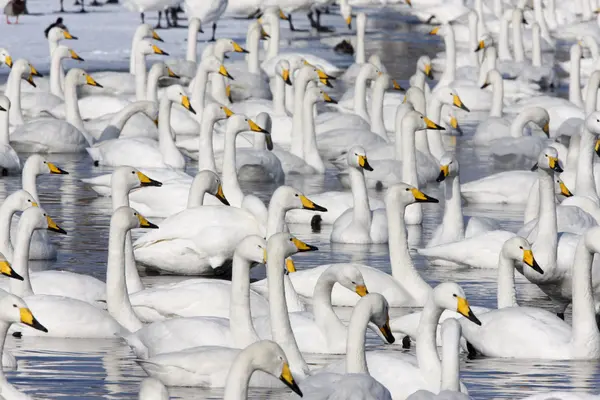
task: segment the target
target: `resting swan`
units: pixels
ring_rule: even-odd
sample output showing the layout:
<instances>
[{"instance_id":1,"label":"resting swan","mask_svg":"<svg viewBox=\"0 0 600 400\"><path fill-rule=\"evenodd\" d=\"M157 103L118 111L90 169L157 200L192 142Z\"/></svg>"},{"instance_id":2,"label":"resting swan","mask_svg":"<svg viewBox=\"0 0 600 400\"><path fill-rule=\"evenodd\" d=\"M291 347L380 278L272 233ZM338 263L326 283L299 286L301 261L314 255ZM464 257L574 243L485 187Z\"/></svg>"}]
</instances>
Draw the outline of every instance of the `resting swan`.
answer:
<instances>
[{"instance_id":1,"label":"resting swan","mask_svg":"<svg viewBox=\"0 0 600 400\"><path fill-rule=\"evenodd\" d=\"M11 172L17 172L21 170L21 163L17 154L10 144L9 127L9 116L11 104L9 99L5 95L0 95L0 170L3 176L7 176Z\"/></svg>"}]
</instances>

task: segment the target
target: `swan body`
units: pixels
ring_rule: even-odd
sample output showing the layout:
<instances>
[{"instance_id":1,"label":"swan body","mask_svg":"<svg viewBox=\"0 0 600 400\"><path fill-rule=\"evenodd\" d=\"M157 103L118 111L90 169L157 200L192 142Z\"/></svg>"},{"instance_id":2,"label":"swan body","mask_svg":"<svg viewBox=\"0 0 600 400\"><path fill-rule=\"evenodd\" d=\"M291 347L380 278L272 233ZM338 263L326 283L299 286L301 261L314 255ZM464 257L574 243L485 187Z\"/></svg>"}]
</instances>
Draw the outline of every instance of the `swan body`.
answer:
<instances>
[{"instance_id":1,"label":"swan body","mask_svg":"<svg viewBox=\"0 0 600 400\"><path fill-rule=\"evenodd\" d=\"M11 105L10 101L7 97L2 95L0 98L0 167L5 174L17 172L21 170L21 163L17 154L10 144L9 129L9 112Z\"/></svg>"}]
</instances>

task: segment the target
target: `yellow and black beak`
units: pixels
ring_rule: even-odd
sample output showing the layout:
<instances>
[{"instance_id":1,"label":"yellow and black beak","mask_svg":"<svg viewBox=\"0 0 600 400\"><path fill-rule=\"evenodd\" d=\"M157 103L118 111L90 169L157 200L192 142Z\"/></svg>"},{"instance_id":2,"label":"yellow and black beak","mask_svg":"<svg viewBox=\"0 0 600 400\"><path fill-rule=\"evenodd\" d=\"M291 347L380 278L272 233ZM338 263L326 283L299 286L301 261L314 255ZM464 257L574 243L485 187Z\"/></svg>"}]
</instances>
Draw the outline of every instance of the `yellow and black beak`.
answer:
<instances>
[{"instance_id":1,"label":"yellow and black beak","mask_svg":"<svg viewBox=\"0 0 600 400\"><path fill-rule=\"evenodd\" d=\"M285 265L286 271L288 274L297 272L296 271L296 269L295 264L292 258L288 257L285 262Z\"/></svg>"},{"instance_id":2,"label":"yellow and black beak","mask_svg":"<svg viewBox=\"0 0 600 400\"><path fill-rule=\"evenodd\" d=\"M265 248L263 248L263 258L262 263L265 264L267 263L268 258L267 253L267 249Z\"/></svg>"},{"instance_id":3,"label":"yellow and black beak","mask_svg":"<svg viewBox=\"0 0 600 400\"><path fill-rule=\"evenodd\" d=\"M148 187L152 186L157 187L161 187L162 183L158 181L154 180L150 178L146 175L138 171L137 174L141 187Z\"/></svg>"},{"instance_id":4,"label":"yellow and black beak","mask_svg":"<svg viewBox=\"0 0 600 400\"><path fill-rule=\"evenodd\" d=\"M270 35L265 31L263 27L261 27L261 39L264 40L270 38Z\"/></svg>"},{"instance_id":5,"label":"yellow and black beak","mask_svg":"<svg viewBox=\"0 0 600 400\"><path fill-rule=\"evenodd\" d=\"M322 70L321 69L317 69L317 74L320 80L324 80L323 79L330 81L331 80L335 80L336 78L329 75ZM306 62L304 63L306 64L311 65Z\"/></svg>"},{"instance_id":6,"label":"yellow and black beak","mask_svg":"<svg viewBox=\"0 0 600 400\"><path fill-rule=\"evenodd\" d=\"M38 77L43 77L43 75L37 71L35 67L34 66L30 64L30 75Z\"/></svg>"},{"instance_id":7,"label":"yellow and black beak","mask_svg":"<svg viewBox=\"0 0 600 400\"><path fill-rule=\"evenodd\" d=\"M549 139L550 135L550 131L549 120L543 127L542 129L544 133Z\"/></svg>"},{"instance_id":8,"label":"yellow and black beak","mask_svg":"<svg viewBox=\"0 0 600 400\"><path fill-rule=\"evenodd\" d=\"M360 167L368 171L373 171L373 169L368 162L367 157L364 155L359 155L358 158L358 163Z\"/></svg>"},{"instance_id":9,"label":"yellow and black beak","mask_svg":"<svg viewBox=\"0 0 600 400\"><path fill-rule=\"evenodd\" d=\"M326 103L337 104L338 102L329 96L329 94L325 92L323 92L323 96L324 100Z\"/></svg>"},{"instance_id":10,"label":"yellow and black beak","mask_svg":"<svg viewBox=\"0 0 600 400\"><path fill-rule=\"evenodd\" d=\"M64 234L66 235L67 233L64 229L60 228L51 218L51 217L47 215L46 217L47 221L47 230L59 233Z\"/></svg>"},{"instance_id":11,"label":"yellow and black beak","mask_svg":"<svg viewBox=\"0 0 600 400\"><path fill-rule=\"evenodd\" d=\"M303 195L299 195L303 210L304 209L316 211L325 212L329 211L326 208L316 204L309 199L305 196Z\"/></svg>"},{"instance_id":12,"label":"yellow and black beak","mask_svg":"<svg viewBox=\"0 0 600 400\"><path fill-rule=\"evenodd\" d=\"M471 310L467 300L465 298L461 297L457 297L457 312L476 324L481 326L481 322L479 320Z\"/></svg>"},{"instance_id":13,"label":"yellow and black beak","mask_svg":"<svg viewBox=\"0 0 600 400\"><path fill-rule=\"evenodd\" d=\"M416 202L421 203L439 203L439 200L429 196L425 194L418 189L413 187L411 190Z\"/></svg>"},{"instance_id":14,"label":"yellow and black beak","mask_svg":"<svg viewBox=\"0 0 600 400\"><path fill-rule=\"evenodd\" d=\"M453 105L468 112L470 112L470 111L462 102L459 96L455 94L454 96L453 94Z\"/></svg>"},{"instance_id":15,"label":"yellow and black beak","mask_svg":"<svg viewBox=\"0 0 600 400\"><path fill-rule=\"evenodd\" d=\"M180 76L175 73L174 72L171 68L167 67L167 71L168 77L176 79L180 79Z\"/></svg>"},{"instance_id":16,"label":"yellow and black beak","mask_svg":"<svg viewBox=\"0 0 600 400\"><path fill-rule=\"evenodd\" d=\"M327 87L332 88L333 88L333 86L329 80L330 79L320 78L319 77L319 82Z\"/></svg>"},{"instance_id":17,"label":"yellow and black beak","mask_svg":"<svg viewBox=\"0 0 600 400\"><path fill-rule=\"evenodd\" d=\"M250 128L250 130L254 132L258 132L266 134L270 134L271 133L257 125L255 122L250 119L248 119L248 124Z\"/></svg>"},{"instance_id":18,"label":"yellow and black beak","mask_svg":"<svg viewBox=\"0 0 600 400\"><path fill-rule=\"evenodd\" d=\"M227 107L223 106L221 108L224 112L227 118L232 117L230 116L234 115L234 112Z\"/></svg>"},{"instance_id":19,"label":"yellow and black beak","mask_svg":"<svg viewBox=\"0 0 600 400\"><path fill-rule=\"evenodd\" d=\"M37 88L37 86L34 81L33 79L33 75L29 74L29 75L26 80L31 86L35 88L36 86Z\"/></svg>"},{"instance_id":20,"label":"yellow and black beak","mask_svg":"<svg viewBox=\"0 0 600 400\"><path fill-rule=\"evenodd\" d=\"M155 54L160 55L169 56L169 53L168 53L161 49L157 46L156 45L152 45L152 49L154 53Z\"/></svg>"},{"instance_id":21,"label":"yellow and black beak","mask_svg":"<svg viewBox=\"0 0 600 400\"><path fill-rule=\"evenodd\" d=\"M284 69L282 73L282 77L284 81L287 85L292 86L292 82L290 78L290 73L289 69Z\"/></svg>"},{"instance_id":22,"label":"yellow and black beak","mask_svg":"<svg viewBox=\"0 0 600 400\"><path fill-rule=\"evenodd\" d=\"M47 328L46 328L40 323L36 319L33 315L29 308L21 308L19 309L20 313L20 322L33 328L39 330L43 332L48 332Z\"/></svg>"},{"instance_id":23,"label":"yellow and black beak","mask_svg":"<svg viewBox=\"0 0 600 400\"><path fill-rule=\"evenodd\" d=\"M55 165L54 163L48 162L46 164L48 167L51 174L61 174L68 175L69 173L67 171L63 170Z\"/></svg>"},{"instance_id":24,"label":"yellow and black beak","mask_svg":"<svg viewBox=\"0 0 600 400\"><path fill-rule=\"evenodd\" d=\"M425 68L425 74L431 81L433 78L432 68L431 64L426 64L424 70Z\"/></svg>"},{"instance_id":25,"label":"yellow and black beak","mask_svg":"<svg viewBox=\"0 0 600 400\"><path fill-rule=\"evenodd\" d=\"M230 103L233 103L232 95L231 90L231 84L228 84L225 89L225 93Z\"/></svg>"},{"instance_id":26,"label":"yellow and black beak","mask_svg":"<svg viewBox=\"0 0 600 400\"><path fill-rule=\"evenodd\" d=\"M440 29L439 25L438 27L433 28L429 33L429 35L437 35Z\"/></svg>"},{"instance_id":27,"label":"yellow and black beak","mask_svg":"<svg viewBox=\"0 0 600 400\"><path fill-rule=\"evenodd\" d=\"M162 42L164 42L164 40L158 35L156 31L153 30L152 33L152 38L157 41Z\"/></svg>"},{"instance_id":28,"label":"yellow and black beak","mask_svg":"<svg viewBox=\"0 0 600 400\"><path fill-rule=\"evenodd\" d=\"M103 86L95 81L89 74L86 74L86 84L88 85L97 87L102 88Z\"/></svg>"},{"instance_id":29,"label":"yellow and black beak","mask_svg":"<svg viewBox=\"0 0 600 400\"><path fill-rule=\"evenodd\" d=\"M349 16L345 18L345 22L349 30L353 29L352 28L352 15L349 15Z\"/></svg>"},{"instance_id":30,"label":"yellow and black beak","mask_svg":"<svg viewBox=\"0 0 600 400\"><path fill-rule=\"evenodd\" d=\"M157 229L160 228L156 225L150 222L142 215L138 213L137 212L137 216L141 228Z\"/></svg>"},{"instance_id":31,"label":"yellow and black beak","mask_svg":"<svg viewBox=\"0 0 600 400\"><path fill-rule=\"evenodd\" d=\"M298 252L303 252L316 251L319 249L315 246L313 246L305 243L294 237L291 240L296 247Z\"/></svg>"},{"instance_id":32,"label":"yellow and black beak","mask_svg":"<svg viewBox=\"0 0 600 400\"><path fill-rule=\"evenodd\" d=\"M437 182L441 182L445 180L445 179L449 174L449 165L443 165L441 166L440 167L440 173L438 176L436 180Z\"/></svg>"},{"instance_id":33,"label":"yellow and black beak","mask_svg":"<svg viewBox=\"0 0 600 400\"><path fill-rule=\"evenodd\" d=\"M284 384L301 397L303 396L303 395L299 387L295 381L291 373L288 363L284 363L280 377L280 379Z\"/></svg>"},{"instance_id":34,"label":"yellow and black beak","mask_svg":"<svg viewBox=\"0 0 600 400\"><path fill-rule=\"evenodd\" d=\"M357 285L355 289L355 292L361 297L363 297L367 295L368 293L367 287L364 285Z\"/></svg>"},{"instance_id":35,"label":"yellow and black beak","mask_svg":"<svg viewBox=\"0 0 600 400\"><path fill-rule=\"evenodd\" d=\"M475 50L473 51L475 52L479 52L479 51L484 49L485 47L485 42L482 40L481 39L478 43L478 44Z\"/></svg>"},{"instance_id":36,"label":"yellow and black beak","mask_svg":"<svg viewBox=\"0 0 600 400\"><path fill-rule=\"evenodd\" d=\"M4 260L5 261L0 261L0 273L8 277L22 281L24 280L24 278L14 271L8 261Z\"/></svg>"},{"instance_id":37,"label":"yellow and black beak","mask_svg":"<svg viewBox=\"0 0 600 400\"><path fill-rule=\"evenodd\" d=\"M5 64L10 68L12 68L13 64L12 57L10 56L6 56L5 59Z\"/></svg>"},{"instance_id":38,"label":"yellow and black beak","mask_svg":"<svg viewBox=\"0 0 600 400\"><path fill-rule=\"evenodd\" d=\"M0 107L0 111L2 111L7 112L8 110L1 106Z\"/></svg>"},{"instance_id":39,"label":"yellow and black beak","mask_svg":"<svg viewBox=\"0 0 600 400\"><path fill-rule=\"evenodd\" d=\"M554 171L560 173L564 172L563 171L562 167L559 165L559 161L558 158L552 157L548 157L549 165L550 168Z\"/></svg>"},{"instance_id":40,"label":"yellow and black beak","mask_svg":"<svg viewBox=\"0 0 600 400\"><path fill-rule=\"evenodd\" d=\"M196 112L191 105L189 97L183 94L181 102L182 106L192 113L192 114L196 114Z\"/></svg>"},{"instance_id":41,"label":"yellow and black beak","mask_svg":"<svg viewBox=\"0 0 600 400\"><path fill-rule=\"evenodd\" d=\"M544 272L538 264L535 259L533 255L533 253L531 249L526 249L528 250L523 250L523 263L524 263L532 268L532 269L541 274L544 274Z\"/></svg>"},{"instance_id":42,"label":"yellow and black beak","mask_svg":"<svg viewBox=\"0 0 600 400\"><path fill-rule=\"evenodd\" d=\"M426 125L427 129L436 130L445 130L445 128L437 124L428 118L426 117L423 118L423 119Z\"/></svg>"},{"instance_id":43,"label":"yellow and black beak","mask_svg":"<svg viewBox=\"0 0 600 400\"><path fill-rule=\"evenodd\" d=\"M229 206L230 204L226 198L224 194L222 185L220 184L219 184L215 197L221 201L224 205Z\"/></svg>"},{"instance_id":44,"label":"yellow and black beak","mask_svg":"<svg viewBox=\"0 0 600 400\"><path fill-rule=\"evenodd\" d=\"M379 328L384 337L389 344L393 344L395 342L395 338L392 333L389 323L389 315L386 322L382 327Z\"/></svg>"},{"instance_id":45,"label":"yellow and black beak","mask_svg":"<svg viewBox=\"0 0 600 400\"><path fill-rule=\"evenodd\" d=\"M285 15L281 9L279 11L279 18L282 20L287 20L285 21L289 20L289 17Z\"/></svg>"},{"instance_id":46,"label":"yellow and black beak","mask_svg":"<svg viewBox=\"0 0 600 400\"><path fill-rule=\"evenodd\" d=\"M69 52L72 59L80 61L86 61L78 55L75 51L70 49Z\"/></svg>"},{"instance_id":47,"label":"yellow and black beak","mask_svg":"<svg viewBox=\"0 0 600 400\"><path fill-rule=\"evenodd\" d=\"M221 65L218 72L221 75L228 78L229 79L234 80L234 79L229 73L225 67L224 65Z\"/></svg>"},{"instance_id":48,"label":"yellow and black beak","mask_svg":"<svg viewBox=\"0 0 600 400\"><path fill-rule=\"evenodd\" d=\"M594 150L595 148L595 152L599 157L600 155L600 139L598 139L595 144Z\"/></svg>"},{"instance_id":49,"label":"yellow and black beak","mask_svg":"<svg viewBox=\"0 0 600 400\"><path fill-rule=\"evenodd\" d=\"M564 183L565 182L560 181L559 184L561 192L562 195L566 197L572 197L573 195Z\"/></svg>"},{"instance_id":50,"label":"yellow and black beak","mask_svg":"<svg viewBox=\"0 0 600 400\"><path fill-rule=\"evenodd\" d=\"M412 0L405 0L407 5L410 7L412 7Z\"/></svg>"},{"instance_id":51,"label":"yellow and black beak","mask_svg":"<svg viewBox=\"0 0 600 400\"><path fill-rule=\"evenodd\" d=\"M241 53L248 53L250 52L243 48L238 44L234 41L232 42L233 50L234 52Z\"/></svg>"},{"instance_id":52,"label":"yellow and black beak","mask_svg":"<svg viewBox=\"0 0 600 400\"><path fill-rule=\"evenodd\" d=\"M404 91L405 89L401 87L401 85L394 79L392 79L392 86L394 90L400 91Z\"/></svg>"},{"instance_id":53,"label":"yellow and black beak","mask_svg":"<svg viewBox=\"0 0 600 400\"><path fill-rule=\"evenodd\" d=\"M480 88L483 89L488 88L486 87L490 86L490 84L487 80Z\"/></svg>"},{"instance_id":54,"label":"yellow and black beak","mask_svg":"<svg viewBox=\"0 0 600 400\"><path fill-rule=\"evenodd\" d=\"M71 35L68 31L64 30L63 35L64 39L71 40L78 40L78 37Z\"/></svg>"}]
</instances>

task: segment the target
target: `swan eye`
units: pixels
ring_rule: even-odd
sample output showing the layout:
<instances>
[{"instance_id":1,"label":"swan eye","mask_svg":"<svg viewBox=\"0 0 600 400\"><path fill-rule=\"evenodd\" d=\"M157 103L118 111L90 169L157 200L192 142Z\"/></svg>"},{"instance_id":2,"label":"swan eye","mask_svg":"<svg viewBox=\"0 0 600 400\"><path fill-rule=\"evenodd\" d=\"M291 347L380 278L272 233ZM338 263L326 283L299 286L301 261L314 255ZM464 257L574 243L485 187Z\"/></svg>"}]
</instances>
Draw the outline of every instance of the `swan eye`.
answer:
<instances>
[{"instance_id":1,"label":"swan eye","mask_svg":"<svg viewBox=\"0 0 600 400\"><path fill-rule=\"evenodd\" d=\"M15 308L17 308L19 307L15 304L13 304L14 309Z\"/></svg>"},{"instance_id":2,"label":"swan eye","mask_svg":"<svg viewBox=\"0 0 600 400\"><path fill-rule=\"evenodd\" d=\"M43 161L44 164L47 164L47 161Z\"/></svg>"},{"instance_id":3,"label":"swan eye","mask_svg":"<svg viewBox=\"0 0 600 400\"><path fill-rule=\"evenodd\" d=\"M135 171L131 171L132 174L135 174Z\"/></svg>"},{"instance_id":4,"label":"swan eye","mask_svg":"<svg viewBox=\"0 0 600 400\"><path fill-rule=\"evenodd\" d=\"M298 194L296 192L295 197L298 197Z\"/></svg>"},{"instance_id":5,"label":"swan eye","mask_svg":"<svg viewBox=\"0 0 600 400\"><path fill-rule=\"evenodd\" d=\"M291 242L293 242L293 239L291 238L288 240Z\"/></svg>"},{"instance_id":6,"label":"swan eye","mask_svg":"<svg viewBox=\"0 0 600 400\"><path fill-rule=\"evenodd\" d=\"M407 191L407 192L411 190L408 188L406 188L405 191Z\"/></svg>"},{"instance_id":7,"label":"swan eye","mask_svg":"<svg viewBox=\"0 0 600 400\"><path fill-rule=\"evenodd\" d=\"M519 249L523 250L523 246L519 246Z\"/></svg>"},{"instance_id":8,"label":"swan eye","mask_svg":"<svg viewBox=\"0 0 600 400\"><path fill-rule=\"evenodd\" d=\"M44 213L43 216L46 217L48 215Z\"/></svg>"},{"instance_id":9,"label":"swan eye","mask_svg":"<svg viewBox=\"0 0 600 400\"><path fill-rule=\"evenodd\" d=\"M454 296L455 298L459 296L455 295L457 294L453 294L453 298Z\"/></svg>"}]
</instances>

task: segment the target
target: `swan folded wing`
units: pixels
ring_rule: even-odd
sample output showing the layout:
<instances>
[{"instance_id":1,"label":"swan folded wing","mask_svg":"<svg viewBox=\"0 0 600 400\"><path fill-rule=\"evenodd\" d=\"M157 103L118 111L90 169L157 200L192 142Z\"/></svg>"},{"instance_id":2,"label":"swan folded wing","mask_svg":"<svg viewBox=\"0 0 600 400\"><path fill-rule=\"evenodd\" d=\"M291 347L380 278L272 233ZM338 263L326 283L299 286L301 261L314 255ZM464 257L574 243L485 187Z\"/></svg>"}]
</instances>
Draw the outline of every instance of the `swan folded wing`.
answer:
<instances>
[{"instance_id":1,"label":"swan folded wing","mask_svg":"<svg viewBox=\"0 0 600 400\"><path fill-rule=\"evenodd\" d=\"M0 144L0 167L12 171L16 171L21 169L21 165L19 157L15 151L10 145L6 144Z\"/></svg>"},{"instance_id":2,"label":"swan folded wing","mask_svg":"<svg viewBox=\"0 0 600 400\"><path fill-rule=\"evenodd\" d=\"M525 136L517 138L508 137L494 140L489 143L491 154L498 157L505 157L510 155L515 156L520 156L531 159L536 159L547 144L547 140L543 138L535 136Z\"/></svg>"},{"instance_id":3,"label":"swan folded wing","mask_svg":"<svg viewBox=\"0 0 600 400\"><path fill-rule=\"evenodd\" d=\"M40 118L26 123L16 128L10 137L11 145L18 151L64 152L70 152L83 151L89 144L84 135L75 127L66 121L47 118Z\"/></svg>"},{"instance_id":4,"label":"swan folded wing","mask_svg":"<svg viewBox=\"0 0 600 400\"><path fill-rule=\"evenodd\" d=\"M597 225L596 220L590 215L577 206L565 206L561 205L556 208L557 214L557 232L562 233L581 234L590 228ZM524 225L517 233L517 235L527 238L530 242L535 242L537 235L537 231L538 217Z\"/></svg>"},{"instance_id":5,"label":"swan folded wing","mask_svg":"<svg viewBox=\"0 0 600 400\"><path fill-rule=\"evenodd\" d=\"M133 159L136 167L151 168L159 168L164 165L161 154L156 141L144 138L130 138L126 139L116 139L104 141L98 143L92 147L86 149L92 158L103 165L114 166L130 165Z\"/></svg>"}]
</instances>

